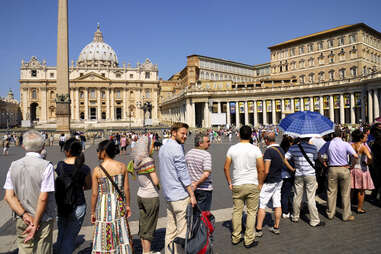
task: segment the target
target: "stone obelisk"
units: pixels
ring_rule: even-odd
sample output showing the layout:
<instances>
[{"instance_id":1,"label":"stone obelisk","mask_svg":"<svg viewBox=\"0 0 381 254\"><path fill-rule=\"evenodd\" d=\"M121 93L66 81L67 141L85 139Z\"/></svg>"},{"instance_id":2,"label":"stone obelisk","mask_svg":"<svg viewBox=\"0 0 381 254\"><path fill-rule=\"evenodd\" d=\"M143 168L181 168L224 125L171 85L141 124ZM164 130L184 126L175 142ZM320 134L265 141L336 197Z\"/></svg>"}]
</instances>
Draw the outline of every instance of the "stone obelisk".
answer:
<instances>
[{"instance_id":1,"label":"stone obelisk","mask_svg":"<svg viewBox=\"0 0 381 254\"><path fill-rule=\"evenodd\" d=\"M58 0L58 20L57 43L57 70L56 93L56 126L57 132L62 133L70 133L70 108L69 83L68 60L68 0Z\"/></svg>"}]
</instances>

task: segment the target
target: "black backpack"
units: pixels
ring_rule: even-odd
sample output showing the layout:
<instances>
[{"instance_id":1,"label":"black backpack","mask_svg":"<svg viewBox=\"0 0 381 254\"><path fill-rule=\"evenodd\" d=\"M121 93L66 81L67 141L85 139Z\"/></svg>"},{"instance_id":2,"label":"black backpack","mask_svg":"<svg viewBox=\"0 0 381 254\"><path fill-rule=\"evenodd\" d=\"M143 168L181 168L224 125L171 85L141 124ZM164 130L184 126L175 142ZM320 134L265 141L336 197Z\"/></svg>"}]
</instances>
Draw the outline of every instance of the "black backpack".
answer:
<instances>
[{"instance_id":1,"label":"black backpack","mask_svg":"<svg viewBox=\"0 0 381 254\"><path fill-rule=\"evenodd\" d=\"M57 206L57 212L60 217L68 217L74 210L76 203L76 185L75 178L78 172L77 166L72 174L68 174L64 172L63 166L63 162L59 162L57 165L56 171L58 175L55 181L55 195Z\"/></svg>"}]
</instances>

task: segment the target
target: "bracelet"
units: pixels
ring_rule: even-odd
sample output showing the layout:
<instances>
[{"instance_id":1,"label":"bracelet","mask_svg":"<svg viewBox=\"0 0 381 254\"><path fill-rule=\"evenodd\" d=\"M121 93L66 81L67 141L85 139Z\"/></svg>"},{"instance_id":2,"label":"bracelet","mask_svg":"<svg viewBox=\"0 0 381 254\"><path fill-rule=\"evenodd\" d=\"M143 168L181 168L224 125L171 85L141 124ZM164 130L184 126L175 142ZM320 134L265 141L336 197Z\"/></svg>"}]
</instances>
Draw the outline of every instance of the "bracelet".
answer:
<instances>
[{"instance_id":1,"label":"bracelet","mask_svg":"<svg viewBox=\"0 0 381 254\"><path fill-rule=\"evenodd\" d=\"M23 216L28 212L24 210L24 211L20 216L22 219L23 217Z\"/></svg>"}]
</instances>

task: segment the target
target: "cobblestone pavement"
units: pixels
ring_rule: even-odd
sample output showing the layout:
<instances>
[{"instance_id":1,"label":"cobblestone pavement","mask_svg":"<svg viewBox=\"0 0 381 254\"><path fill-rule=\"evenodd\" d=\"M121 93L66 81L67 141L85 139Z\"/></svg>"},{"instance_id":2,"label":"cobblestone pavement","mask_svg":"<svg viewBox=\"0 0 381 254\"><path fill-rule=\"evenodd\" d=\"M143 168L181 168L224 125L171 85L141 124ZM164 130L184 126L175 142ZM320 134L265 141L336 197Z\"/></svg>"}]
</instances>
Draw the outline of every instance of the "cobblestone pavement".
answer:
<instances>
[{"instance_id":1,"label":"cobblestone pavement","mask_svg":"<svg viewBox=\"0 0 381 254\"><path fill-rule=\"evenodd\" d=\"M263 237L259 238L259 245L251 249L244 248L242 244L237 246L232 246L230 240L232 199L231 194L226 185L223 170L223 166L227 149L232 144L226 140L221 144L212 144L210 151L213 157L213 179L214 189L212 210L216 217L216 226L214 247L215 253L248 253L264 251L274 253L381 253L381 229L378 225L381 218L381 212L380 208L369 203L365 203L366 214L360 215L355 214L356 219L352 222L342 222L340 218L342 210L338 208L337 217L330 221L324 216L325 204L319 199L319 208L321 220L327 223L326 227L313 228L308 225L308 211L304 208L301 219L297 224L282 218L281 225L281 235L275 235L268 231L268 225L272 225L271 210L267 214ZM10 218L10 211L6 204L1 200L0 205L1 218L6 221L0 225L0 253L17 253L15 243L15 228L14 223ZM88 211L80 235L80 244L75 253L91 253L92 228L89 216L90 192L86 191L86 196L88 204ZM131 188L131 203L133 214L130 219L130 224L133 235L136 253L141 253L140 244L137 234L137 224L138 218L135 194L137 190L137 182L130 180ZM159 222L153 247L156 250L162 250L164 245L166 205L164 200L161 200ZM0 156L0 184L3 185L6 173L12 160L23 156L22 148L12 147L8 157ZM98 164L95 145L88 147L85 153L87 164L92 168ZM59 152L58 146L48 147L48 159L54 163L63 158L63 154ZM192 147L193 137L190 137L185 147L186 151ZM119 155L117 159L126 162L130 159L128 155ZM3 189L0 194L3 198Z\"/></svg>"}]
</instances>

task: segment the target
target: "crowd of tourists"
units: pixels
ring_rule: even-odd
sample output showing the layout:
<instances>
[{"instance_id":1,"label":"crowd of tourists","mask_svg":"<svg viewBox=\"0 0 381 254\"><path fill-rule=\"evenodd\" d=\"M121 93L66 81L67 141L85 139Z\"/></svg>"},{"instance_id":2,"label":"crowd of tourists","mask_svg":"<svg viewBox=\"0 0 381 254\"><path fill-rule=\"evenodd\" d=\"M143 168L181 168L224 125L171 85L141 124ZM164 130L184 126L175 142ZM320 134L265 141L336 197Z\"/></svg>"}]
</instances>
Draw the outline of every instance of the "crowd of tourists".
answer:
<instances>
[{"instance_id":1,"label":"crowd of tourists","mask_svg":"<svg viewBox=\"0 0 381 254\"><path fill-rule=\"evenodd\" d=\"M24 157L11 163L4 186L5 198L16 217L16 231L19 253L53 253L53 230L55 221L59 230L55 247L56 253L72 253L87 210L84 190L91 190L91 221L94 225L92 253L133 253L132 240L128 222L131 213L139 213L139 234L143 253L154 253L151 246L158 220L161 192L167 204L167 218L164 253L182 253L184 245L180 239L186 239L187 225L187 207L192 206L196 212L211 211L213 187L212 176L212 155L207 151L212 141L224 136L230 139L236 133L239 137L239 143L230 146L226 154L224 171L228 187L231 191L233 202L231 244L236 245L243 242L244 247L251 248L258 244L257 238L263 236L264 221L267 208L274 208L274 222L268 231L279 235L281 218L290 218L293 223L299 222L304 191L309 212L309 225L314 228L326 225L319 218L315 195L320 194L327 199L326 212L328 219L335 219L337 194L339 188L343 211L341 220L354 221L350 205L356 203L357 214L366 214L363 204L366 190L373 190L372 197L377 199L381 181L377 170L380 166L381 124L354 130L350 134L350 143L346 142L343 130L339 125L333 134L325 137L312 137L294 138L284 135L281 144L275 143L280 130L276 127L253 129L244 125L238 130L231 129L196 133L194 137L194 148L185 153L184 145L189 133L187 123L173 123L171 130L160 135L152 133L115 133L97 145L97 155L100 162L92 171L86 164L83 151L86 140L81 139L81 134L73 134L68 140L64 135L60 136L59 144L66 157L54 165L42 157L46 138L39 132L32 130L23 133L23 147L26 152ZM136 178L139 187L137 193L138 211L131 211L129 178ZM132 161L127 165L114 159L120 152L127 153L127 145L131 148ZM247 213L245 233L242 228L242 215L245 204ZM159 170L155 168L155 162L151 154L158 149ZM258 144L263 144L266 149L262 152Z\"/></svg>"}]
</instances>

